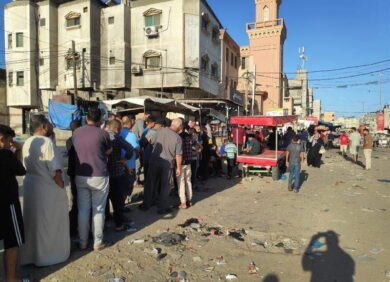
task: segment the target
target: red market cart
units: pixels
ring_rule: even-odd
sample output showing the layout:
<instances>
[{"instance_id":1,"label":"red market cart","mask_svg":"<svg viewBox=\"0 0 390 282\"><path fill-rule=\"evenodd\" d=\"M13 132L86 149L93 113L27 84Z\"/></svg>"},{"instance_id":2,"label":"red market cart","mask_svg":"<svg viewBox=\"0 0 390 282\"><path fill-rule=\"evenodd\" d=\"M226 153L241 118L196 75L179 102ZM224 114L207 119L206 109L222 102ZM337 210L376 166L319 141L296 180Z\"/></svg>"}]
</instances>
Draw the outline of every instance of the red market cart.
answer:
<instances>
[{"instance_id":1,"label":"red market cart","mask_svg":"<svg viewBox=\"0 0 390 282\"><path fill-rule=\"evenodd\" d=\"M242 164L246 167L254 166L256 167L265 169L272 174L272 178L275 180L279 180L279 175L278 160L282 159L285 155L285 150L278 150L278 134L276 134L276 150L272 150L266 149L261 154L257 155L237 155L237 162ZM298 116L237 116L235 117L231 117L230 121L230 125L255 126L277 127L281 127L286 124L293 123L298 121Z\"/></svg>"}]
</instances>

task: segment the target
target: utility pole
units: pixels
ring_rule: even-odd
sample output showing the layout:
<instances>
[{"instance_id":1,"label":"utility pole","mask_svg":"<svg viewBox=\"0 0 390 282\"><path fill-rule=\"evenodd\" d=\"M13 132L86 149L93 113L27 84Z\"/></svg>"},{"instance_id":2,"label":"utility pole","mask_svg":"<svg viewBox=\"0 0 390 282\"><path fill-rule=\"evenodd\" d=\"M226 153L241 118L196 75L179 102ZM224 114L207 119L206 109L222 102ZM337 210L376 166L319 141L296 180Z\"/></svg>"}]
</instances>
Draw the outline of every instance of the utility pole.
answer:
<instances>
[{"instance_id":1,"label":"utility pole","mask_svg":"<svg viewBox=\"0 0 390 282\"><path fill-rule=\"evenodd\" d=\"M245 112L247 116L248 104L248 96L249 80L249 74L248 69L245 74L245 98L244 102Z\"/></svg>"},{"instance_id":2,"label":"utility pole","mask_svg":"<svg viewBox=\"0 0 390 282\"><path fill-rule=\"evenodd\" d=\"M77 82L77 78L76 61L76 55L75 46L75 42L76 41L72 40L72 50L73 68L73 74L74 92L74 104L78 104L76 103L78 95Z\"/></svg>"},{"instance_id":3,"label":"utility pole","mask_svg":"<svg viewBox=\"0 0 390 282\"><path fill-rule=\"evenodd\" d=\"M379 109L381 112L382 108L382 83L383 73L380 73L379 76L380 76L379 79L379 85L380 89L379 93L380 97L379 96L380 100L380 109Z\"/></svg>"},{"instance_id":4,"label":"utility pole","mask_svg":"<svg viewBox=\"0 0 390 282\"><path fill-rule=\"evenodd\" d=\"M253 83L252 96L252 100L251 111L253 117L254 115L254 110L255 100L256 84L256 64L254 64L253 79Z\"/></svg>"}]
</instances>

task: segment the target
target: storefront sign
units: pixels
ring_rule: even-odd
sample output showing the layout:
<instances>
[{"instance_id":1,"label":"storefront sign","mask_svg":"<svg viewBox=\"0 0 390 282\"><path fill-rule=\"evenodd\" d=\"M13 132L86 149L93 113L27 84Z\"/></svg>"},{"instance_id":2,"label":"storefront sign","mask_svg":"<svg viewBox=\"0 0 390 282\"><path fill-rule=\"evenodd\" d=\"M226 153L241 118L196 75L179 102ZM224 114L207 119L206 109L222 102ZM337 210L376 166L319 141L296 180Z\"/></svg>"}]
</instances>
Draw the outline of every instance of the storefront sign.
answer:
<instances>
[{"instance_id":1,"label":"storefront sign","mask_svg":"<svg viewBox=\"0 0 390 282\"><path fill-rule=\"evenodd\" d=\"M378 112L377 115L377 130L379 131L383 131L385 127L384 117L384 113L382 112Z\"/></svg>"}]
</instances>

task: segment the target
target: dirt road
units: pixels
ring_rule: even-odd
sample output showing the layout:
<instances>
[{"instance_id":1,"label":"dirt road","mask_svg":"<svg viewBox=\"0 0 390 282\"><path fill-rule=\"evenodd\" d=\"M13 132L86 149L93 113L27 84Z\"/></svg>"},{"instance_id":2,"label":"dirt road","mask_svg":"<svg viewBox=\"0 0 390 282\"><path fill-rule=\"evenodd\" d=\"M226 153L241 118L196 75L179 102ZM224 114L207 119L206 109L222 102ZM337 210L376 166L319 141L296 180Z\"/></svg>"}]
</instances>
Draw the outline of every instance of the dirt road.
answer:
<instances>
[{"instance_id":1,"label":"dirt road","mask_svg":"<svg viewBox=\"0 0 390 282\"><path fill-rule=\"evenodd\" d=\"M135 204L128 216L135 220L139 231L133 234L115 234L109 232L108 239L115 242L114 246L99 252L80 252L75 250L67 263L47 268L23 267L20 272L34 281L108 281L113 278L125 277L127 281L169 281L172 272L185 271L188 281L225 281L228 274L237 281L285 281L289 282L316 281L364 281L375 282L390 281L390 150L380 149L373 154L373 170L367 172L360 167L345 160L334 152L327 152L322 169L304 168L307 176L299 194L287 191L287 180L274 182L269 177L248 179L241 182L219 178L212 179L195 193L195 205L190 209L176 212L165 218L161 218L152 210L145 213L137 210ZM178 245L166 246L153 242L152 238L165 231L174 232L187 235L187 239ZM200 223L185 228L177 226L190 218L200 219ZM107 230L112 230L113 226L108 226ZM253 261L257 267L249 265Z\"/></svg>"}]
</instances>

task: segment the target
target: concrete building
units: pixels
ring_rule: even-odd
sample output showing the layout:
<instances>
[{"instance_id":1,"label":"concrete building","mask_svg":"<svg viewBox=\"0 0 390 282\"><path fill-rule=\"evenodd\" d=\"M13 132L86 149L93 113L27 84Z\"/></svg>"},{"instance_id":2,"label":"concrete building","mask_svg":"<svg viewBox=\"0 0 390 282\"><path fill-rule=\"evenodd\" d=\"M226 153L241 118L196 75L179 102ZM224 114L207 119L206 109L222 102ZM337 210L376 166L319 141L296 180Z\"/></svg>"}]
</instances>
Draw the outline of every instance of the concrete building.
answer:
<instances>
[{"instance_id":1,"label":"concrete building","mask_svg":"<svg viewBox=\"0 0 390 282\"><path fill-rule=\"evenodd\" d=\"M318 99L313 101L313 109L312 116L313 116L319 119L320 121L322 109L321 102L322 101Z\"/></svg>"},{"instance_id":2,"label":"concrete building","mask_svg":"<svg viewBox=\"0 0 390 282\"><path fill-rule=\"evenodd\" d=\"M8 125L9 123L9 111L7 105L6 86L6 72L4 69L0 69L0 124L3 124Z\"/></svg>"},{"instance_id":3,"label":"concrete building","mask_svg":"<svg viewBox=\"0 0 390 282\"><path fill-rule=\"evenodd\" d=\"M221 66L222 64L221 72L221 76L220 80L222 83L222 97L232 100L236 100L241 98L240 94L236 91L238 83L238 71L240 64L245 64L245 59L240 63L240 47L228 33L226 29L222 29L220 32L221 48ZM240 97L238 99L237 95Z\"/></svg>"},{"instance_id":4,"label":"concrete building","mask_svg":"<svg viewBox=\"0 0 390 282\"><path fill-rule=\"evenodd\" d=\"M383 109L384 117L385 129L386 129L390 130L390 104L386 104L388 105L385 105Z\"/></svg>"},{"instance_id":5,"label":"concrete building","mask_svg":"<svg viewBox=\"0 0 390 282\"><path fill-rule=\"evenodd\" d=\"M295 79L289 79L287 83L288 83L287 90L288 88L288 96L292 98L293 102L293 107L294 109L293 114L300 116L301 118L305 118L313 114L313 89L308 87L308 74L306 70L298 70Z\"/></svg>"},{"instance_id":6,"label":"concrete building","mask_svg":"<svg viewBox=\"0 0 390 282\"><path fill-rule=\"evenodd\" d=\"M335 119L335 113L333 112L324 112L322 116L322 120L326 122L334 123Z\"/></svg>"},{"instance_id":7,"label":"concrete building","mask_svg":"<svg viewBox=\"0 0 390 282\"><path fill-rule=\"evenodd\" d=\"M76 65L76 85L78 89L78 95L82 98L94 100L116 95L130 89L130 60L130 6L122 3L105 5L99 0L52 1L47 0L38 2L22 1L13 1L5 6L4 14L6 49L6 65L8 82L7 87L7 103L10 108L12 127L24 127L31 109L47 110L48 99L56 95L73 94L74 84L73 58Z\"/></svg>"},{"instance_id":8,"label":"concrete building","mask_svg":"<svg viewBox=\"0 0 390 282\"><path fill-rule=\"evenodd\" d=\"M359 128L360 124L360 119L356 117L338 117L337 119L336 117L334 124L336 125L340 125L342 129L351 129L352 127Z\"/></svg>"},{"instance_id":9,"label":"concrete building","mask_svg":"<svg viewBox=\"0 0 390 282\"><path fill-rule=\"evenodd\" d=\"M161 96L183 98L194 98L223 96L221 76L221 50L220 29L223 27L206 0L195 0L191 1L179 0L148 0L146 1L135 1L131 2L132 64L132 93L139 94L154 94L161 91Z\"/></svg>"},{"instance_id":10,"label":"concrete building","mask_svg":"<svg viewBox=\"0 0 390 282\"><path fill-rule=\"evenodd\" d=\"M374 113L368 113L364 114L360 120L360 123L366 125L366 126L372 134L377 132L377 112L372 112Z\"/></svg>"},{"instance_id":11,"label":"concrete building","mask_svg":"<svg viewBox=\"0 0 390 282\"><path fill-rule=\"evenodd\" d=\"M242 63L240 68L239 77L246 77L240 80L238 88L241 92L245 92L245 90L252 87L254 82L253 77L245 74L254 72L254 65L256 65L256 107L259 113L265 114L268 111L282 108L284 103L283 98L284 91L283 88L283 48L287 33L286 27L283 19L279 17L279 7L282 1L280 0L256 0L256 22L247 24L246 29L250 41L249 46L241 46L241 59L245 64Z\"/></svg>"}]
</instances>

